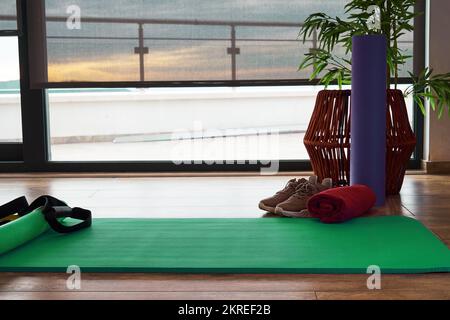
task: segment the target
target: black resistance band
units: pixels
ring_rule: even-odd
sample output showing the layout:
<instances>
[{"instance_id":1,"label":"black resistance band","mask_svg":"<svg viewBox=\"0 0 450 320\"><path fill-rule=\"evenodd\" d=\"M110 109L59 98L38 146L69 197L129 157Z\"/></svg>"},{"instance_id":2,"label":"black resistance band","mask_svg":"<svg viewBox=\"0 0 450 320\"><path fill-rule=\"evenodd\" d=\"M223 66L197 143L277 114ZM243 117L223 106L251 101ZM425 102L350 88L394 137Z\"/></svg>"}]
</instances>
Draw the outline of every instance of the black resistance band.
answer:
<instances>
[{"instance_id":1,"label":"black resistance band","mask_svg":"<svg viewBox=\"0 0 450 320\"><path fill-rule=\"evenodd\" d=\"M91 211L77 207L71 208L64 202L51 196L41 196L29 205L27 199L23 197L18 198L4 205L0 206L0 219L3 219L13 214L17 214L21 217L30 213L39 208L41 209L47 222L54 231L61 233L71 233L92 226L92 216ZM82 221L80 223L72 225L64 225L58 220L65 217L80 220Z\"/></svg>"}]
</instances>

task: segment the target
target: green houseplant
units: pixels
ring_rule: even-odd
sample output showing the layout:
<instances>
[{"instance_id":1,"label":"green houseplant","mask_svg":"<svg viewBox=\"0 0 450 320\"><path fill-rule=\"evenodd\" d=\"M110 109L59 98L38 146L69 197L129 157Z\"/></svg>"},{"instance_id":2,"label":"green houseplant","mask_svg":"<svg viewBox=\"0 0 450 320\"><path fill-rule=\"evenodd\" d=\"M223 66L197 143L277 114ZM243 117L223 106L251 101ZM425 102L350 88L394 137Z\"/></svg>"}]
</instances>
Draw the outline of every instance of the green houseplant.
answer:
<instances>
[{"instance_id":1,"label":"green houseplant","mask_svg":"<svg viewBox=\"0 0 450 320\"><path fill-rule=\"evenodd\" d=\"M349 122L351 91L342 89L342 85L351 84L351 63L352 37L356 35L383 34L388 39L387 60L387 110L387 183L386 188L388 194L397 194L401 188L408 161L415 147L416 139L409 123L404 97L411 94L419 107L425 115L424 101L428 100L432 109L441 117L445 111L446 105L450 116L450 73L435 75L432 70L427 68L418 75L409 74L412 84L403 92L397 89L400 71L411 57L400 48L399 43L402 36L414 29L412 22L416 16L424 13L417 13L413 10L416 0L352 0L345 6L346 18L332 17L323 13L312 14L305 20L299 35L304 42L312 36L313 32L317 32L318 48L305 55L299 69L313 68L310 79L320 78L319 83L324 85L326 89L331 84L337 84L340 90L325 90L319 93L311 122L304 139L305 145L309 153L314 171L321 177L331 177L339 184L346 185L349 180L350 133ZM374 4L380 8L380 25L374 29L369 27L368 22L373 13L369 10Z\"/></svg>"}]
</instances>

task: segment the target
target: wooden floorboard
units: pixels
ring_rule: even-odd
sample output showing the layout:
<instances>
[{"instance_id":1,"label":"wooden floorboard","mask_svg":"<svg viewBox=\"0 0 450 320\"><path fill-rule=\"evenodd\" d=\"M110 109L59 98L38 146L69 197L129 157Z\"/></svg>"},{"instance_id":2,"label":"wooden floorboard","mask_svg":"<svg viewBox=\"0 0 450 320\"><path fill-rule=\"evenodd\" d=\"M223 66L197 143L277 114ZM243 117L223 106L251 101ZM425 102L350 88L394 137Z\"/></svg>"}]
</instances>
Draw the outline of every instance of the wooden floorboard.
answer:
<instances>
[{"instance_id":1,"label":"wooden floorboard","mask_svg":"<svg viewBox=\"0 0 450 320\"><path fill-rule=\"evenodd\" d=\"M298 292L313 291L362 291L367 289L367 275L250 275L196 275L162 274L82 274L82 290L89 292L99 291L110 292L118 291L125 292L161 291L184 292L201 292L205 291L226 292L266 292L270 291L285 292L294 291ZM46 273L42 274L37 273L27 274L3 273L0 279L0 292L29 292L33 291L42 292L59 291L57 292L70 291L66 287L67 274ZM389 290L434 290L443 291L448 289L450 285L450 274L430 274L428 275L382 275L383 288Z\"/></svg>"},{"instance_id":2,"label":"wooden floorboard","mask_svg":"<svg viewBox=\"0 0 450 320\"><path fill-rule=\"evenodd\" d=\"M382 275L382 290L369 291L366 285L367 275L189 275L167 274L82 274L82 291L70 292L66 289L67 274L43 273L0 273L0 299L260 299L264 300L291 299L450 299L450 276L446 274L408 275ZM192 177L111 177L41 176L29 177L22 175L15 177L0 177L0 203L25 194L30 200L42 194L50 194L65 200L71 205L91 208L95 217L144 217L148 218L237 217L263 217L268 216L257 208L258 201L280 189L291 176L259 177L255 176L225 177L212 176ZM450 176L408 175L400 195L388 198L386 206L372 210L366 215L404 215L420 220L450 247Z\"/></svg>"},{"instance_id":3,"label":"wooden floorboard","mask_svg":"<svg viewBox=\"0 0 450 320\"><path fill-rule=\"evenodd\" d=\"M425 300L450 300L450 294L449 290L443 291L437 291L435 290L426 292L422 290L408 290L396 291L382 290L372 291L367 290L363 291L357 291L353 292L349 291L323 292L317 292L317 296L318 300Z\"/></svg>"},{"instance_id":4,"label":"wooden floorboard","mask_svg":"<svg viewBox=\"0 0 450 320\"><path fill-rule=\"evenodd\" d=\"M56 292L0 292L0 300L22 300L26 299L53 300L142 300L233 300L265 300L269 301L278 300L316 300L317 298L314 292L224 292L172 292L163 291L159 292L65 292L62 298L62 293Z\"/></svg>"}]
</instances>

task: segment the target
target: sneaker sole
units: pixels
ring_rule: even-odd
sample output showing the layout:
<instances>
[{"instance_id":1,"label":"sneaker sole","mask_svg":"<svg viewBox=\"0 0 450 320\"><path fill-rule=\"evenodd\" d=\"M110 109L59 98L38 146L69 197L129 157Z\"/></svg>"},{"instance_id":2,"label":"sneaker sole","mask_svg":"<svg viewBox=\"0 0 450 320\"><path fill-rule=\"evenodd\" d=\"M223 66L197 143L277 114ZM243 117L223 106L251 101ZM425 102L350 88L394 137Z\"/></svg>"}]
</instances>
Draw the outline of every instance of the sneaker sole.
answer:
<instances>
[{"instance_id":1,"label":"sneaker sole","mask_svg":"<svg viewBox=\"0 0 450 320\"><path fill-rule=\"evenodd\" d=\"M259 208L264 211L271 212L269 213L275 214L275 209L274 207L270 207L265 205L261 202L259 204Z\"/></svg>"},{"instance_id":2,"label":"sneaker sole","mask_svg":"<svg viewBox=\"0 0 450 320\"><path fill-rule=\"evenodd\" d=\"M288 217L294 218L298 218L309 217L308 215L302 214L302 212L295 212L284 210L281 208L277 207L276 209L275 207L275 213L281 215Z\"/></svg>"}]
</instances>

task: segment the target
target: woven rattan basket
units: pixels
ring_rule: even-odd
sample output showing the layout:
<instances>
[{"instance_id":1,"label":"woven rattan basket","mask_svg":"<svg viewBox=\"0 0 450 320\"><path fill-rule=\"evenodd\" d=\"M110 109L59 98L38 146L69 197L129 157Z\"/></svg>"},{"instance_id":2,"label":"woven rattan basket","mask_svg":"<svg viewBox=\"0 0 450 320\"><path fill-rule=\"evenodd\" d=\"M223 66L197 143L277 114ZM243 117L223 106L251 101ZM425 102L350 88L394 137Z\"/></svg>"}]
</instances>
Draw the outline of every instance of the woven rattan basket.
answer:
<instances>
[{"instance_id":1,"label":"woven rattan basket","mask_svg":"<svg viewBox=\"0 0 450 320\"><path fill-rule=\"evenodd\" d=\"M351 90L323 90L318 94L314 111L304 139L304 143L308 152L315 174L321 179L331 177L336 185L348 185L350 177L350 147L351 141L350 130ZM402 186L407 165L416 144L416 138L410 124L403 94L400 90L387 90L387 112L386 116L387 126L386 190L388 195L398 194Z\"/></svg>"}]
</instances>

